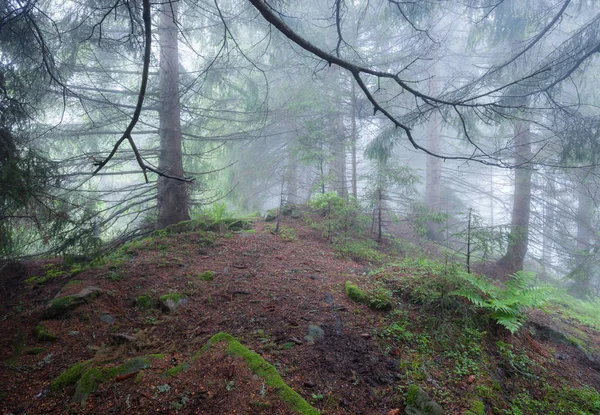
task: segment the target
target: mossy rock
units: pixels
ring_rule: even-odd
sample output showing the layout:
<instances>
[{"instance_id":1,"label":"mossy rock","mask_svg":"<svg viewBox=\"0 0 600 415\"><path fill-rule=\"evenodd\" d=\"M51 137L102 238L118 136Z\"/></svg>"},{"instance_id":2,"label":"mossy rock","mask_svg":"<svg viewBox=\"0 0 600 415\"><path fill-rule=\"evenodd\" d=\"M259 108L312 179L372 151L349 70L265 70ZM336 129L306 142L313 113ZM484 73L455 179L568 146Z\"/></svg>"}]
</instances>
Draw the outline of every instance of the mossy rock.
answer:
<instances>
[{"instance_id":1,"label":"mossy rock","mask_svg":"<svg viewBox=\"0 0 600 415\"><path fill-rule=\"evenodd\" d=\"M366 293L353 283L351 281L347 281L345 285L345 291L349 298L356 302L365 304L372 309L380 311L387 311L393 309L393 298L391 293L386 289L379 287Z\"/></svg>"},{"instance_id":2,"label":"mossy rock","mask_svg":"<svg viewBox=\"0 0 600 415\"><path fill-rule=\"evenodd\" d=\"M345 291L347 296L351 299L356 302L362 303L365 302L366 298L366 294L361 290L355 284L350 281L346 281L345 286Z\"/></svg>"},{"instance_id":3,"label":"mossy rock","mask_svg":"<svg viewBox=\"0 0 600 415\"><path fill-rule=\"evenodd\" d=\"M243 358L249 369L257 375L265 380L266 385L272 388L277 394L291 409L300 414L309 415L318 415L319 411L314 408L309 404L296 392L285 383L273 365L264 360L261 356L247 348L230 335L226 333L218 333L209 339L207 343L197 355L192 359L195 361L201 358L202 353L214 345L220 342L226 343L227 347L225 352L229 355Z\"/></svg>"},{"instance_id":4,"label":"mossy rock","mask_svg":"<svg viewBox=\"0 0 600 415\"><path fill-rule=\"evenodd\" d=\"M444 412L440 405L430 399L429 395L424 390L415 384L409 386L407 393L405 413L407 415L444 415Z\"/></svg>"},{"instance_id":5,"label":"mossy rock","mask_svg":"<svg viewBox=\"0 0 600 415\"><path fill-rule=\"evenodd\" d=\"M469 409L465 411L465 415L486 415L484 403L480 400L479 399L475 399L472 403Z\"/></svg>"},{"instance_id":6,"label":"mossy rock","mask_svg":"<svg viewBox=\"0 0 600 415\"><path fill-rule=\"evenodd\" d=\"M66 312L86 303L92 299L98 296L102 293L102 289L90 286L86 287L76 294L72 295L64 296L51 300L47 305L42 317L48 319L58 317Z\"/></svg>"},{"instance_id":7,"label":"mossy rock","mask_svg":"<svg viewBox=\"0 0 600 415\"><path fill-rule=\"evenodd\" d=\"M174 377L178 375L180 373L190 368L190 364L186 363L182 363L169 369L164 373L163 373L162 377Z\"/></svg>"},{"instance_id":8,"label":"mossy rock","mask_svg":"<svg viewBox=\"0 0 600 415\"><path fill-rule=\"evenodd\" d=\"M214 277L214 272L212 271L205 271L195 276L199 279L203 281L213 281Z\"/></svg>"},{"instance_id":9,"label":"mossy rock","mask_svg":"<svg viewBox=\"0 0 600 415\"><path fill-rule=\"evenodd\" d=\"M55 335L48 330L43 324L39 324L35 327L34 332L35 338L40 341L55 341L56 339L56 335Z\"/></svg>"},{"instance_id":10,"label":"mossy rock","mask_svg":"<svg viewBox=\"0 0 600 415\"><path fill-rule=\"evenodd\" d=\"M56 391L63 389L68 386L75 384L79 380L83 374L91 364L90 360L78 363L77 363L72 366L64 371L50 383L51 390Z\"/></svg>"},{"instance_id":11,"label":"mossy rock","mask_svg":"<svg viewBox=\"0 0 600 415\"><path fill-rule=\"evenodd\" d=\"M162 295L159 299L162 309L167 312L173 312L177 310L181 306L187 304L188 300L185 296L179 293L171 293Z\"/></svg>"},{"instance_id":12,"label":"mossy rock","mask_svg":"<svg viewBox=\"0 0 600 415\"><path fill-rule=\"evenodd\" d=\"M32 348L27 350L26 353L26 354L31 355L36 355L41 353L44 352L45 349L42 347L34 347Z\"/></svg>"},{"instance_id":13,"label":"mossy rock","mask_svg":"<svg viewBox=\"0 0 600 415\"><path fill-rule=\"evenodd\" d=\"M279 210L277 209L272 209L267 211L264 217L265 222L271 222L276 220L279 215Z\"/></svg>"},{"instance_id":14,"label":"mossy rock","mask_svg":"<svg viewBox=\"0 0 600 415\"><path fill-rule=\"evenodd\" d=\"M152 356L143 356L131 359L115 367L92 367L92 361L90 360L76 364L64 371L56 378L51 383L51 390L57 391L71 385L75 385L75 391L73 400L83 404L89 395L95 391L101 383L115 378L115 377L134 373L149 368L151 365Z\"/></svg>"},{"instance_id":15,"label":"mossy rock","mask_svg":"<svg viewBox=\"0 0 600 415\"><path fill-rule=\"evenodd\" d=\"M136 298L135 302L137 307L141 309L150 309L154 307L155 303L154 299L149 295L147 293Z\"/></svg>"}]
</instances>

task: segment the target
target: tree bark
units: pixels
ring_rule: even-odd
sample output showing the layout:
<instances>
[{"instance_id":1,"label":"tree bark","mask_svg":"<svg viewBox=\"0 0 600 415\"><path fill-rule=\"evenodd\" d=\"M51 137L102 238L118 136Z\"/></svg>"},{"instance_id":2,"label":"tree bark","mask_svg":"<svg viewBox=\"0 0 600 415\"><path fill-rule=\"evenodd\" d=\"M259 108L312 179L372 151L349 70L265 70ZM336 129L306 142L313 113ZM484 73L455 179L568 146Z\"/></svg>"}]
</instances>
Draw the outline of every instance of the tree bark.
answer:
<instances>
[{"instance_id":1,"label":"tree bark","mask_svg":"<svg viewBox=\"0 0 600 415\"><path fill-rule=\"evenodd\" d=\"M523 166L515 171L512 217L507 252L504 257L500 259L499 264L512 273L523 269L524 260L528 249L529 223L531 204L531 183L532 171L528 166ZM524 163L531 159L531 144L530 121L519 120L514 122L514 129L515 164Z\"/></svg>"},{"instance_id":2,"label":"tree bark","mask_svg":"<svg viewBox=\"0 0 600 415\"><path fill-rule=\"evenodd\" d=\"M351 78L351 90L352 110L351 125L352 129L351 133L352 135L351 140L351 160L352 178L351 176L352 195L355 199L358 197L357 192L357 145L358 137L356 117L357 117L357 105L356 100L355 81Z\"/></svg>"},{"instance_id":3,"label":"tree bark","mask_svg":"<svg viewBox=\"0 0 600 415\"><path fill-rule=\"evenodd\" d=\"M586 181L587 171L583 171L579 179L579 183L577 187L578 207L576 217L577 226L576 243L577 249L574 256L577 263L573 289L574 293L581 297L589 295L591 275L591 270L589 265L590 253L593 237L592 222L593 202Z\"/></svg>"},{"instance_id":4,"label":"tree bark","mask_svg":"<svg viewBox=\"0 0 600 415\"><path fill-rule=\"evenodd\" d=\"M160 139L159 170L168 173L172 176L184 177L182 154L182 140L180 116L179 87L178 30L176 23L178 8L178 2L163 2L160 7L159 37L160 57L159 85L160 89L159 132ZM158 219L156 225L159 229L178 222L191 219L189 215L187 183L163 177L159 177L157 185Z\"/></svg>"}]
</instances>

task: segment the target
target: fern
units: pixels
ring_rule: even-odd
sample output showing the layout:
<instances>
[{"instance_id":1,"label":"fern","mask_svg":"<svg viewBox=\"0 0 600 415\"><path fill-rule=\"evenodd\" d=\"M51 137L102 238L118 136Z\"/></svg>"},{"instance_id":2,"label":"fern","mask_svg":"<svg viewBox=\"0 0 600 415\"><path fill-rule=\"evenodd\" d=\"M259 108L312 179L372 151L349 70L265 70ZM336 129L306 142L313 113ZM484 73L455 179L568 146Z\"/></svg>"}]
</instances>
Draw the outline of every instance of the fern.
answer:
<instances>
[{"instance_id":1,"label":"fern","mask_svg":"<svg viewBox=\"0 0 600 415\"><path fill-rule=\"evenodd\" d=\"M534 286L534 274L530 272L520 271L510 276L510 280L506 282L504 288L500 288L481 277L476 277L469 274L461 274L461 278L469 284L451 294L463 297L476 306L489 312L489 316L498 324L504 327L513 334L517 332L523 324L525 320L523 312L526 309L542 307L550 299L553 288Z\"/></svg>"}]
</instances>

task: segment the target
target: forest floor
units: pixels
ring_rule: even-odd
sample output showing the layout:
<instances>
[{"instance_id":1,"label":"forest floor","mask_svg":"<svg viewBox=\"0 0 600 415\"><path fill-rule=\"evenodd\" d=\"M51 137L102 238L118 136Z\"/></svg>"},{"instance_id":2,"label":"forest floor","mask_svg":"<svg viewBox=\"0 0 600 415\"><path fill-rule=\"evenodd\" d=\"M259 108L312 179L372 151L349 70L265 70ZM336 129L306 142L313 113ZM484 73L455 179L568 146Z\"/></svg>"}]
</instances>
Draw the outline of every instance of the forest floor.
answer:
<instances>
[{"instance_id":1,"label":"forest floor","mask_svg":"<svg viewBox=\"0 0 600 415\"><path fill-rule=\"evenodd\" d=\"M213 235L203 232L158 236L129 244L93 266L68 265L57 260L38 260L3 270L0 282L0 414L120 413L275 414L302 413L345 414L419 414L424 403L414 402L414 384L422 388L448 414L589 414L600 413L600 333L597 328L560 314L558 309L530 312L529 322L515 336L474 315L473 322L458 313L443 314L427 301L414 301L415 275L434 281L434 271L421 263L396 260L403 265L385 267L340 257L326 239L300 219L284 218L288 238L271 233L264 222L255 222L254 230ZM393 310L378 311L349 298L344 289L347 280L375 294L380 283L393 292Z\"/></svg>"}]
</instances>

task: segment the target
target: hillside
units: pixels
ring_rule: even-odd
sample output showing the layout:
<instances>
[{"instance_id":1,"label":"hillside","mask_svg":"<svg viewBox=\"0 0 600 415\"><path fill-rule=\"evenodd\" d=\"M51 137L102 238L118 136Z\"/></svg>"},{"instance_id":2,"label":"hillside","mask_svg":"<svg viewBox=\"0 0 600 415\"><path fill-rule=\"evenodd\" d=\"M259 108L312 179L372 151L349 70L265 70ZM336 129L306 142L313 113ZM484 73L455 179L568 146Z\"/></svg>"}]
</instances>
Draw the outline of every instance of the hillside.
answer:
<instances>
[{"instance_id":1,"label":"hillside","mask_svg":"<svg viewBox=\"0 0 600 415\"><path fill-rule=\"evenodd\" d=\"M162 234L130 244L91 265L66 264L58 260L42 260L6 268L1 275L2 309L0 351L0 413L22 414L71 413L291 414L296 413L358 414L600 414L600 328L556 302L544 311L531 311L527 323L513 336L464 299L448 294L453 288L447 265L424 259L408 258L388 248L385 258L369 263L340 257L330 243L301 219L285 218L285 233L275 236L261 220L253 224L253 230Z\"/></svg>"}]
</instances>

